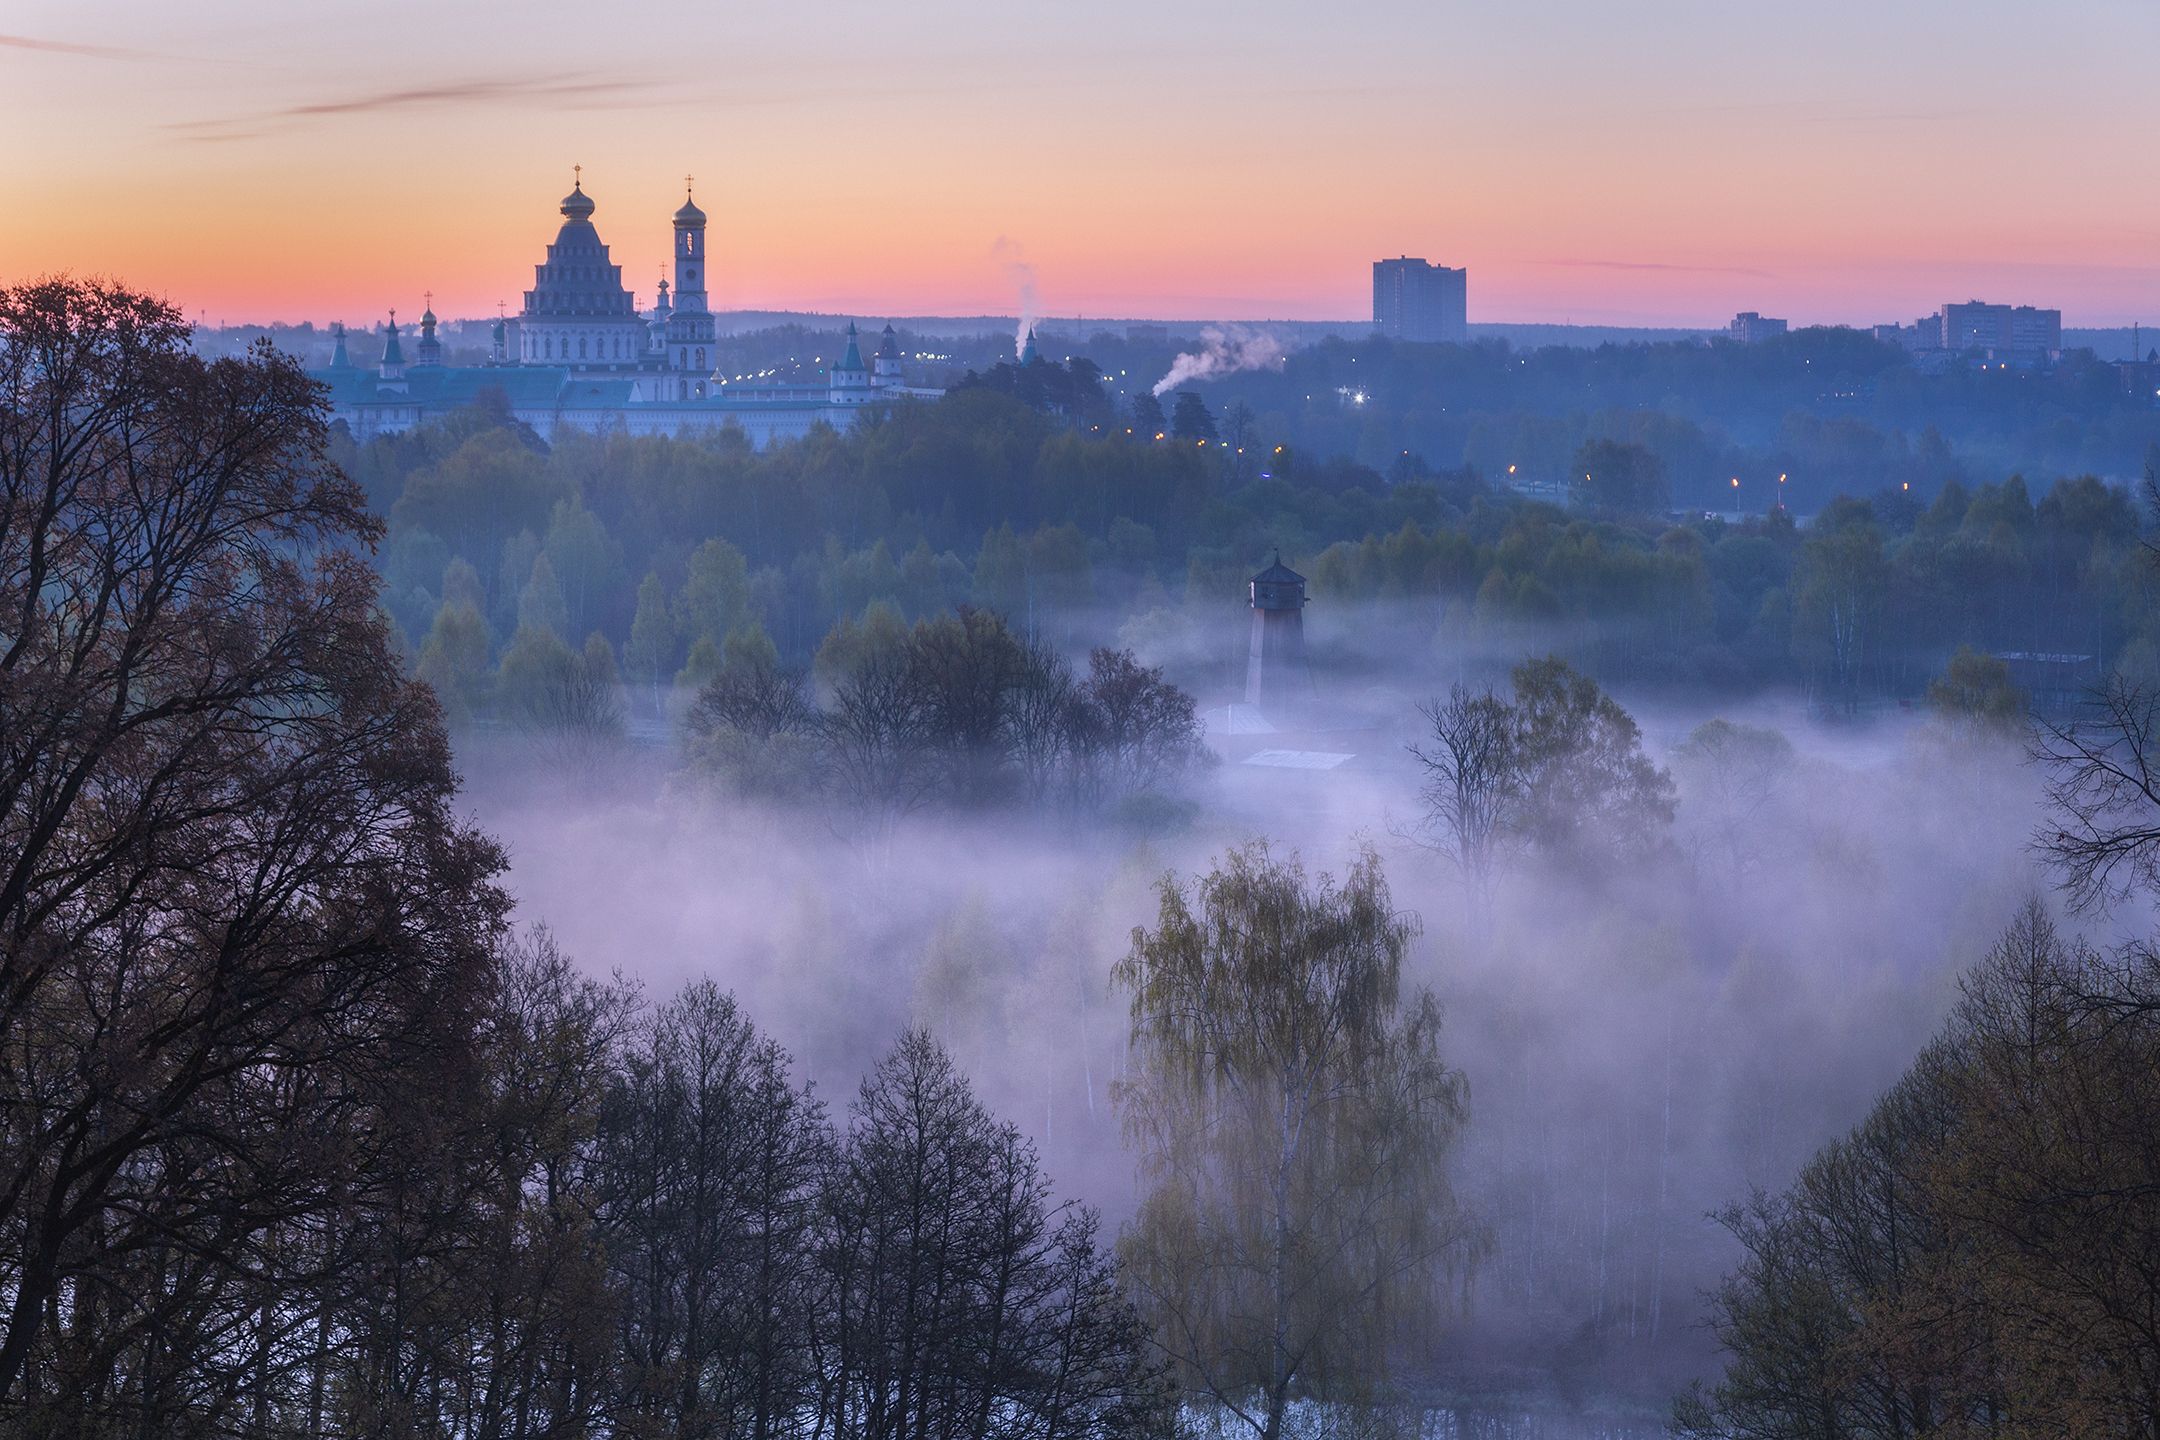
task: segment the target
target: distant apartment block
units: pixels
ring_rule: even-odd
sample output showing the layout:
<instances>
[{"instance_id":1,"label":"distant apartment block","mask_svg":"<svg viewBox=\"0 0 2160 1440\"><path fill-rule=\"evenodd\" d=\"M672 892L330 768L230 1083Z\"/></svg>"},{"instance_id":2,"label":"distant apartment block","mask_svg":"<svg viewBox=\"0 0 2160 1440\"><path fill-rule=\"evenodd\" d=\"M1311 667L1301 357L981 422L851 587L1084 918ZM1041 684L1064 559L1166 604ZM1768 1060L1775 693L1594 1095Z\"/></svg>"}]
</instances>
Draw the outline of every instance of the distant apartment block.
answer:
<instances>
[{"instance_id":1,"label":"distant apartment block","mask_svg":"<svg viewBox=\"0 0 2160 1440\"><path fill-rule=\"evenodd\" d=\"M2061 310L1970 301L1945 305L1937 314L1921 318L1908 325L1877 325L1873 332L1877 339L1899 345L1916 354L1939 352L1951 356L1977 352L1990 358L2031 363L2053 358L2062 350Z\"/></svg>"},{"instance_id":2,"label":"distant apartment block","mask_svg":"<svg viewBox=\"0 0 2160 1440\"><path fill-rule=\"evenodd\" d=\"M1425 342L1461 342L1467 339L1466 306L1467 270L1430 264L1425 259L1405 257L1373 263L1374 298L1373 321L1375 329L1387 338Z\"/></svg>"},{"instance_id":3,"label":"distant apartment block","mask_svg":"<svg viewBox=\"0 0 2160 1440\"><path fill-rule=\"evenodd\" d=\"M1955 352L1978 350L2001 357L2059 353L2062 347L2060 310L2002 305L1971 301L1960 304L1946 304L1941 312L1942 348Z\"/></svg>"},{"instance_id":4,"label":"distant apartment block","mask_svg":"<svg viewBox=\"0 0 2160 1440\"><path fill-rule=\"evenodd\" d=\"M1728 325L1728 334L1731 339L1744 343L1754 343L1788 333L1789 325L1787 319L1767 317L1754 312L1740 312Z\"/></svg>"}]
</instances>

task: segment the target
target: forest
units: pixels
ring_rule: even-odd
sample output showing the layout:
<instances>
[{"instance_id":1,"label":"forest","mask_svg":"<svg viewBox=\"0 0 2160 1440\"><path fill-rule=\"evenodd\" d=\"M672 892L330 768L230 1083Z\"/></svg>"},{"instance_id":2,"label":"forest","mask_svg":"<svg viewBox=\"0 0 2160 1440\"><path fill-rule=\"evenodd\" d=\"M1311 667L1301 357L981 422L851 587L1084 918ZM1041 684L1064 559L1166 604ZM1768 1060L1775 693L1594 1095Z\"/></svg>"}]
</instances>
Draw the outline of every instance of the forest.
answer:
<instances>
[{"instance_id":1,"label":"forest","mask_svg":"<svg viewBox=\"0 0 2160 1440\"><path fill-rule=\"evenodd\" d=\"M2160 1434L2160 1172L2152 1134L2155 658L2144 498L2091 476L1974 479L1754 518L1675 520L1665 459L1639 441L1586 439L1588 482L1552 504L1421 464L1387 477L1286 447L1248 474L1223 428L1261 422L1173 402L1161 442L983 385L761 455L737 443L530 436L494 409L356 447L289 356L199 359L172 307L113 286L57 279L0 292L0 1412L18 1433L62 1436L940 1439L1438 1434L1833 1436ZM1256 767L1203 718L1232 680L1242 581L1276 543L1312 577L1314 669L1344 713L1296 744L1354 747L1337 770ZM2041 708L2017 653L2076 648L2086 692Z\"/></svg>"},{"instance_id":2,"label":"forest","mask_svg":"<svg viewBox=\"0 0 2160 1440\"><path fill-rule=\"evenodd\" d=\"M1034 407L988 382L762 454L727 432L701 440L567 435L550 448L486 408L358 447L336 436L331 453L390 524L380 555L387 605L404 643L456 716L516 712L520 646L598 651L634 694L693 693L719 672L730 634L754 634L790 667L808 667L835 627L879 610L909 624L975 605L1055 642L1134 651L1141 664L1163 664L1165 632L1235 628L1245 579L1275 548L1311 578L1317 623L1375 601L1397 610L1405 644L1467 643L1506 655L1538 639L1610 680L1738 695L1770 687L1804 688L1825 709L1915 701L1957 648L2053 658L2025 687L2067 694L2116 668L2160 666L2144 595L2137 507L2127 486L2076 473L2034 483L2016 475L1830 498L1801 525L1783 503L1743 516L1674 513L1666 461L1638 441L1588 440L1574 458L1592 479L1558 502L1525 498L1474 467L1435 472L1409 456L1382 475L1341 457L1267 446L1234 400L1218 418L1194 396L1161 440ZM1240 643L1231 632L1202 663L1221 681Z\"/></svg>"}]
</instances>

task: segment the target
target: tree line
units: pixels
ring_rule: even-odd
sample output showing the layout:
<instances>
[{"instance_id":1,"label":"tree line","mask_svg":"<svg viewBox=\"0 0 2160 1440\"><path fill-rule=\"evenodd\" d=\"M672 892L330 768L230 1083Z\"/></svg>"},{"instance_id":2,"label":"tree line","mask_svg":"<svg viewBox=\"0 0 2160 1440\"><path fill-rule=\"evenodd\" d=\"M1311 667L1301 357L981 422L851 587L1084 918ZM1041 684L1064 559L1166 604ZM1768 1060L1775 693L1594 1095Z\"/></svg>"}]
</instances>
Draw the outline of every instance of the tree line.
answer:
<instances>
[{"instance_id":1,"label":"tree line","mask_svg":"<svg viewBox=\"0 0 2160 1440\"><path fill-rule=\"evenodd\" d=\"M685 722L688 769L733 791L799 802L825 800L885 822L929 804L963 808L1015 803L1095 812L1168 789L1209 759L1192 698L1127 651L1098 647L1080 674L1052 646L1015 635L1001 615L970 607L907 627L888 607L872 606L860 623L842 621L819 649L813 673L785 666L760 631L731 635L720 671L699 694Z\"/></svg>"},{"instance_id":2,"label":"tree line","mask_svg":"<svg viewBox=\"0 0 2160 1440\"><path fill-rule=\"evenodd\" d=\"M2082 657L2073 685L2117 664L2160 665L2135 563L2143 523L2128 492L2086 475L2031 487L2021 478L1972 483L1956 478L1829 504L1801 526L1778 493L1750 494L1739 518L1675 516L1661 504L1662 462L1638 441L1596 441L1569 459L1596 482L1550 500L1527 499L1475 469L1436 470L1410 454L1379 470L1294 450L1146 439L1040 412L980 387L758 453L731 434L683 439L565 434L546 447L485 407L360 446L333 438L332 453L391 520L380 557L388 610L457 718L503 713L505 667L515 647L583 651L597 634L626 686L692 695L716 674L728 633L755 624L789 665L807 666L833 627L883 603L912 623L974 604L1076 652L1176 627L1233 623L1247 575L1274 544L1311 578L1316 622L1376 602L1447 640L1554 649L1609 681L1684 683L1735 693L1770 685L1805 685L1833 705L1916 695L1956 647Z\"/></svg>"}]
</instances>

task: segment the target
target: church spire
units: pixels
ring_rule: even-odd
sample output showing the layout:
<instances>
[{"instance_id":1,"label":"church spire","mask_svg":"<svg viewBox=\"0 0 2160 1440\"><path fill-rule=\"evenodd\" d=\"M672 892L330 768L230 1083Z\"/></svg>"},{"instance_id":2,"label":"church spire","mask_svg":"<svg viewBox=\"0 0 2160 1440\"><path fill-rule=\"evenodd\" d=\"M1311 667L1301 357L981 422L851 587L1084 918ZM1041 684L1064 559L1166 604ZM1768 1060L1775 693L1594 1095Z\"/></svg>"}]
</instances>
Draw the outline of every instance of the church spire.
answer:
<instances>
[{"instance_id":1,"label":"church spire","mask_svg":"<svg viewBox=\"0 0 2160 1440\"><path fill-rule=\"evenodd\" d=\"M385 346L379 366L379 377L384 381L402 382L405 375L405 365L394 308L389 313L389 321Z\"/></svg>"}]
</instances>

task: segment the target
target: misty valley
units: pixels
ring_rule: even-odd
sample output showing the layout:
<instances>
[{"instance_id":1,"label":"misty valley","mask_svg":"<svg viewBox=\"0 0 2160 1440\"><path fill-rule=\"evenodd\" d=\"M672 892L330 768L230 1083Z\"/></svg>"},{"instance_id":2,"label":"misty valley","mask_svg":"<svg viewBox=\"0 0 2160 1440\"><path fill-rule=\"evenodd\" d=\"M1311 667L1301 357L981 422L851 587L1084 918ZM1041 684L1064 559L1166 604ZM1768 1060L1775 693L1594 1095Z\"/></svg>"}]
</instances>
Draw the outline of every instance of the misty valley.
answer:
<instances>
[{"instance_id":1,"label":"misty valley","mask_svg":"<svg viewBox=\"0 0 2160 1440\"><path fill-rule=\"evenodd\" d=\"M1093 360L990 336L949 387L760 448L739 431L539 434L497 389L398 431L359 436L296 357L270 343L212 358L171 305L104 282L49 280L0 291L0 1401L10 1433L45 1436L736 1437L740 1440L2061 1435L2160 1434L2160 980L2151 909L2160 871L2160 605L2154 415L2074 377L1926 375L1865 336L1556 349L1236 338ZM1357 390L1304 407L1290 390L1363 362ZM745 367L806 344L779 331L729 340Z\"/></svg>"}]
</instances>

